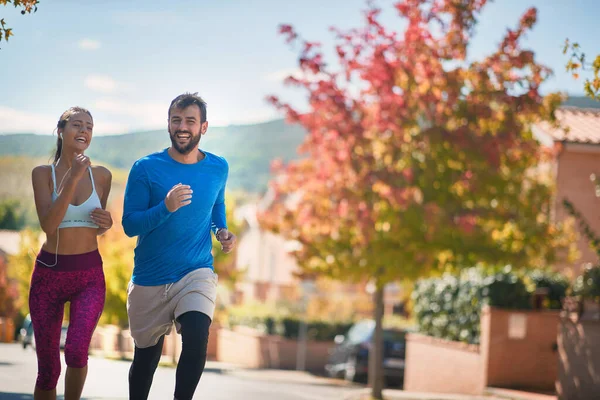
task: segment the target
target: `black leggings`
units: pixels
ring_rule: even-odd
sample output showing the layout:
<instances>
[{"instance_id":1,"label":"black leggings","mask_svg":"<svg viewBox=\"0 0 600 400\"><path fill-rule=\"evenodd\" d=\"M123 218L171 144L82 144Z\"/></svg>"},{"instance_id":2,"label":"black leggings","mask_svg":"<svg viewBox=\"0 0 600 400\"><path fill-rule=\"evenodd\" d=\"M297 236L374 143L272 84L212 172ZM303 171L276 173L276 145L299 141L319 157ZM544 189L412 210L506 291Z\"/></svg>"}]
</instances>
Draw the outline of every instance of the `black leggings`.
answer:
<instances>
[{"instance_id":1,"label":"black leggings","mask_svg":"<svg viewBox=\"0 0 600 400\"><path fill-rule=\"evenodd\" d=\"M181 324L182 350L176 372L175 400L191 400L193 396L205 366L206 361L209 330L211 319L204 313L193 311L181 314L177 321ZM154 374L160 360L164 341L163 335L155 346L141 349L135 346L134 358L129 373L129 400L147 400Z\"/></svg>"}]
</instances>

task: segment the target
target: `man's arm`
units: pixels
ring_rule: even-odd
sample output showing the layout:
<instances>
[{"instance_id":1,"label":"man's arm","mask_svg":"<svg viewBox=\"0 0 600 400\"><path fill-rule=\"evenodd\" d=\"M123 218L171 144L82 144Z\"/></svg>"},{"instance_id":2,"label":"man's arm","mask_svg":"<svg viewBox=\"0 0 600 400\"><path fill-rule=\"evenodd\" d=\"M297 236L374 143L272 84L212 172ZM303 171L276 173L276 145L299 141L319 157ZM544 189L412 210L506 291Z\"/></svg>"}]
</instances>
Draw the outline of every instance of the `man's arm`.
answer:
<instances>
[{"instance_id":1,"label":"man's arm","mask_svg":"<svg viewBox=\"0 0 600 400\"><path fill-rule=\"evenodd\" d=\"M227 229L226 215L225 196L225 185L223 185L219 192L216 200L213 206L212 210L211 225L211 229L216 236L219 229Z\"/></svg>"},{"instance_id":2,"label":"man's arm","mask_svg":"<svg viewBox=\"0 0 600 400\"><path fill-rule=\"evenodd\" d=\"M229 167L225 159L222 159L224 163L224 177L216 199L212 209L211 224L211 229L217 237L217 232L221 229L227 229L226 213L225 198L225 192L229 171Z\"/></svg>"},{"instance_id":3,"label":"man's arm","mask_svg":"<svg viewBox=\"0 0 600 400\"><path fill-rule=\"evenodd\" d=\"M222 186L219 191L214 205L213 206L211 220L211 227L217 239L222 245L221 249L226 253L229 253L235 245L236 241L236 236L228 230L226 218L225 193L226 184L229 172L227 163L225 163L226 171Z\"/></svg>"},{"instance_id":4,"label":"man's arm","mask_svg":"<svg viewBox=\"0 0 600 400\"><path fill-rule=\"evenodd\" d=\"M146 174L142 166L137 163L132 167L128 180L125 193L122 223L126 235L130 237L138 236L149 232L159 226L167 220L171 214L166 205L164 200L155 206L150 208L150 183Z\"/></svg>"}]
</instances>

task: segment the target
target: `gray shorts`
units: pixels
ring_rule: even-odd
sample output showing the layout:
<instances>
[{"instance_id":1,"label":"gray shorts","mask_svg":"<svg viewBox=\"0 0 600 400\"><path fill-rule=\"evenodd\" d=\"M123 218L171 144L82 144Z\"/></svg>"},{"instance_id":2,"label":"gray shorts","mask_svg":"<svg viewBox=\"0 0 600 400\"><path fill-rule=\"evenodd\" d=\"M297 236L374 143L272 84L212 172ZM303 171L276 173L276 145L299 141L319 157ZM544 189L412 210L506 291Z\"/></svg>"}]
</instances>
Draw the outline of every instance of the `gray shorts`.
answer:
<instances>
[{"instance_id":1,"label":"gray shorts","mask_svg":"<svg viewBox=\"0 0 600 400\"><path fill-rule=\"evenodd\" d=\"M198 311L204 313L212 319L214 314L218 279L218 275L210 268L200 268L189 273L178 281L171 284L156 286L141 286L130 282L128 286L127 309L131 334L138 348L150 347L156 344L161 336L170 333L174 322L178 333L181 327L177 321L178 317L189 311Z\"/></svg>"}]
</instances>

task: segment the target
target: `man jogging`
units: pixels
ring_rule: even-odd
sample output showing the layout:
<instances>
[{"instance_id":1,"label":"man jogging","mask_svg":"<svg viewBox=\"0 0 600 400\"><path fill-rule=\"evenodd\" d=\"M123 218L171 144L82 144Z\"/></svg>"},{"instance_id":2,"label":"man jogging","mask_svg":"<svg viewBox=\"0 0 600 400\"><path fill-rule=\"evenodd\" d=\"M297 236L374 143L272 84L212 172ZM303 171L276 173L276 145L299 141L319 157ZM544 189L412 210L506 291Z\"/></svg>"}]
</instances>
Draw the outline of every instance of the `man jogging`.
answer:
<instances>
[{"instance_id":1,"label":"man jogging","mask_svg":"<svg viewBox=\"0 0 600 400\"><path fill-rule=\"evenodd\" d=\"M218 277L213 268L211 231L221 243L223 252L231 252L237 238L227 230L224 196L229 164L223 158L199 149L200 138L208 129L206 103L196 94L187 93L174 98L168 110L168 130L172 145L164 150L139 159L131 169L125 193L122 223L125 232L129 237L138 236L133 274L128 289L127 308L131 334L135 342L134 358L129 373L129 391L131 400L147 400L154 374L161 356L164 338L171 330L173 323L182 337L182 350L176 373L175 400L191 400L205 366L209 329L215 308L216 292Z\"/></svg>"}]
</instances>

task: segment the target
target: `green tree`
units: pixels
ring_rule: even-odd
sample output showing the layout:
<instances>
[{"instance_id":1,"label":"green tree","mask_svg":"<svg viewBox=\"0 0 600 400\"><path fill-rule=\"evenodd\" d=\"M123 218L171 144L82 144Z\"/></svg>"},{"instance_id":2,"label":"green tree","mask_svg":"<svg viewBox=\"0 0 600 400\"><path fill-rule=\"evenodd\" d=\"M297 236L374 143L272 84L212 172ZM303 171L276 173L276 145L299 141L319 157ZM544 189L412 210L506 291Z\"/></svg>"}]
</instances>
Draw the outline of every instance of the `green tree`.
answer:
<instances>
[{"instance_id":1,"label":"green tree","mask_svg":"<svg viewBox=\"0 0 600 400\"><path fill-rule=\"evenodd\" d=\"M26 14L37 11L37 4L39 4L39 0L0 0L0 5L5 6L11 4L16 8L21 8L21 14ZM2 40L7 41L13 34L12 29L7 27L3 17L0 21L0 43Z\"/></svg>"},{"instance_id":2,"label":"green tree","mask_svg":"<svg viewBox=\"0 0 600 400\"><path fill-rule=\"evenodd\" d=\"M366 27L345 32L332 28L337 35L336 63L326 63L319 43L300 41L299 65L303 75L287 78L288 83L306 90L309 108L302 112L273 96L269 100L286 114L288 121L302 125L309 132L301 150L306 158L285 165L274 163L275 178L271 183L274 201L260 217L264 227L300 244L294 254L305 273L323 275L348 281L373 282L376 326L369 375L373 398L382 399L382 339L383 287L387 282L423 275L435 270L464 268L480 262L491 264L505 263L518 267L546 266L557 258L557 251L572 244L550 220L552 183L535 170L545 157L530 128L541 119L554 120L554 110L561 100L557 94L544 98L539 90L552 71L536 62L533 51L521 48L520 39L536 23L536 9L527 10L514 30L510 28L496 50L481 60L468 62L467 49L485 0L406 0L395 3L396 12L408 23L404 34L394 33L379 22L380 9L372 6L366 11ZM291 26L283 25L280 30L292 44L301 40Z\"/></svg>"},{"instance_id":3,"label":"green tree","mask_svg":"<svg viewBox=\"0 0 600 400\"><path fill-rule=\"evenodd\" d=\"M8 200L4 201L0 201L0 229L15 230L20 230L25 224L25 216L16 200Z\"/></svg>"}]
</instances>

